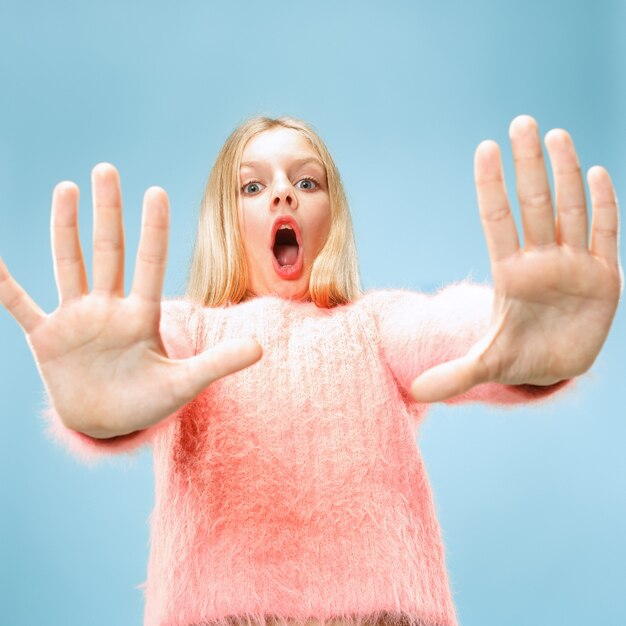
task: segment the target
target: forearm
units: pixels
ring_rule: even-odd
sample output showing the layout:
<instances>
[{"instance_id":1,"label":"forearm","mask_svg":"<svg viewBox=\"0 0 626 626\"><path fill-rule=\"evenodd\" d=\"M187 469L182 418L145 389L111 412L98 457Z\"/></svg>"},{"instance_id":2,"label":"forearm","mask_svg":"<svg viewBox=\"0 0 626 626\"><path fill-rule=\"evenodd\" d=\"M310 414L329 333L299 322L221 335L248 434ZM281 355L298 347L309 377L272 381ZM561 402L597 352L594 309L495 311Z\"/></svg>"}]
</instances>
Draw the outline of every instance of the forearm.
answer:
<instances>
[{"instance_id":1,"label":"forearm","mask_svg":"<svg viewBox=\"0 0 626 626\"><path fill-rule=\"evenodd\" d=\"M104 435L108 433L109 437L93 437L89 434L78 429L69 428L64 424L55 410L47 401L40 413L46 425L45 432L51 439L77 456L80 460L88 465L92 465L112 455L133 452L145 444L150 444L157 432L168 425L169 420L165 419L153 426L124 434L117 432L101 432L95 434Z\"/></svg>"},{"instance_id":2,"label":"forearm","mask_svg":"<svg viewBox=\"0 0 626 626\"><path fill-rule=\"evenodd\" d=\"M515 385L519 388L530 393L543 394L547 392L555 391L559 389L568 383L572 379L565 379L555 383L547 385L525 384Z\"/></svg>"},{"instance_id":3,"label":"forearm","mask_svg":"<svg viewBox=\"0 0 626 626\"><path fill-rule=\"evenodd\" d=\"M81 434L93 439L106 440L115 440L131 436L137 433L141 432L141 430L134 430L122 429L114 430L110 428L94 427L80 428L76 428L69 425L61 418L61 420L67 428Z\"/></svg>"}]
</instances>

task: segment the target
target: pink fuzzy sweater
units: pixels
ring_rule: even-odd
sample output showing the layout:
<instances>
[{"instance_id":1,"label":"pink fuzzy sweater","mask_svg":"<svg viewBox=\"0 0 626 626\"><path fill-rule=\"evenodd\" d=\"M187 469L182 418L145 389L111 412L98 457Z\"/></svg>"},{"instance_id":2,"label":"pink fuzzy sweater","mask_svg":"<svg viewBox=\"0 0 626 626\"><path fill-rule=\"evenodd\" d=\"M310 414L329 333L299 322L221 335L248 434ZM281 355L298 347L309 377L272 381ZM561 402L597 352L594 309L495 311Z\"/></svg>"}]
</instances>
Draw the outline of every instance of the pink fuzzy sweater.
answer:
<instances>
[{"instance_id":1,"label":"pink fuzzy sweater","mask_svg":"<svg viewBox=\"0 0 626 626\"><path fill-rule=\"evenodd\" d=\"M186 626L223 623L242 617L261 624L269 617L297 620L338 618L355 625L365 619L384 618L389 623L454 626L457 619L447 576L442 538L429 482L417 443L416 430L429 407L414 401L407 392L413 379L428 367L464 354L488 327L493 293L489 286L462 281L431 295L401 289L371 290L352 303L330 309L267 295L225 308L198 307L183 299L164 300L161 328L169 356L180 359L228 338L253 337L265 350L260 361L207 387L197 398L154 427L109 440L97 440L63 427L49 401L42 411L48 434L87 464L150 443L154 453L155 505L151 518L151 548L145 590L145 626ZM572 382L565 381L549 388L484 383L450 402L479 401L505 405L546 399Z\"/></svg>"}]
</instances>

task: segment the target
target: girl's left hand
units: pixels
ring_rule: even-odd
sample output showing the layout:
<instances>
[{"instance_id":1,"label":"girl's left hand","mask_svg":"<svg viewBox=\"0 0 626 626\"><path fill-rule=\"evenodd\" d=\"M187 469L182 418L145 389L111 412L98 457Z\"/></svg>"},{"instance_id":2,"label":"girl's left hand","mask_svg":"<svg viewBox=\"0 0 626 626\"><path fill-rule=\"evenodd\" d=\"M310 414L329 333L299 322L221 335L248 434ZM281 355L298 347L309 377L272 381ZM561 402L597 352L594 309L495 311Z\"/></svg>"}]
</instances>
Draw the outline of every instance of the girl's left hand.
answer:
<instances>
[{"instance_id":1,"label":"girl's left hand","mask_svg":"<svg viewBox=\"0 0 626 626\"><path fill-rule=\"evenodd\" d=\"M489 252L494 283L494 300L490 327L485 335L465 356L432 368L412 381L411 394L416 400L424 402L442 401L464 392L478 384L492 381L512 385L526 384L547 385L582 374L591 367L608 334L623 289L623 278L618 249L618 211L616 195L608 172L600 166L592 167L587 174L592 206L591 236L589 246L584 182L576 153L569 133L556 128L547 133L545 141L554 174L557 212L555 220L549 184L536 121L528 116L520 116L511 121L510 132L524 235L524 248L520 248L516 227L507 199L498 143L487 140L478 145L475 155L475 178L480 214Z\"/></svg>"}]
</instances>

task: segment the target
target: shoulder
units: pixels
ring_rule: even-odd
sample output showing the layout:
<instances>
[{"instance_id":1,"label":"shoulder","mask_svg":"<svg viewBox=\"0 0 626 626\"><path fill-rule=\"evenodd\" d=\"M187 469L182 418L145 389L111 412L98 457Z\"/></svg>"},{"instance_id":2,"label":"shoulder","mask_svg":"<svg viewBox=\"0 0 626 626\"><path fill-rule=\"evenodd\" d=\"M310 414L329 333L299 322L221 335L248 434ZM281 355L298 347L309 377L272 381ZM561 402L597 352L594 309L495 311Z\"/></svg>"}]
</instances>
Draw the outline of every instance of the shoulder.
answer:
<instances>
[{"instance_id":1,"label":"shoulder","mask_svg":"<svg viewBox=\"0 0 626 626\"><path fill-rule=\"evenodd\" d=\"M179 358L197 353L202 319L201 314L203 307L196 303L182 296L176 297L167 297L161 300L161 310L160 325L161 335L166 346L168 353Z\"/></svg>"},{"instance_id":2,"label":"shoulder","mask_svg":"<svg viewBox=\"0 0 626 626\"><path fill-rule=\"evenodd\" d=\"M482 316L485 310L490 309L493 299L493 288L488 284L476 282L470 279L465 279L437 287L432 293L404 288L390 288L369 290L363 293L355 305L373 316L379 324L398 324L408 319L412 320L430 318L462 317L475 315Z\"/></svg>"},{"instance_id":3,"label":"shoulder","mask_svg":"<svg viewBox=\"0 0 626 626\"><path fill-rule=\"evenodd\" d=\"M358 301L366 308L373 308L404 303L408 304L436 299L442 302L446 301L452 303L456 301L463 301L474 298L482 298L493 294L493 287L486 283L477 282L471 279L464 279L436 287L434 290L428 292L405 288L372 289L364 292Z\"/></svg>"},{"instance_id":4,"label":"shoulder","mask_svg":"<svg viewBox=\"0 0 626 626\"><path fill-rule=\"evenodd\" d=\"M380 289L374 289L365 291L355 303L355 307L377 318L392 313L392 312L425 304L428 298L428 294L406 288L384 288Z\"/></svg>"},{"instance_id":5,"label":"shoulder","mask_svg":"<svg viewBox=\"0 0 626 626\"><path fill-rule=\"evenodd\" d=\"M375 309L379 307L403 301L408 299L424 297L424 293L406 288L378 288L365 291L354 304L366 309Z\"/></svg>"},{"instance_id":6,"label":"shoulder","mask_svg":"<svg viewBox=\"0 0 626 626\"><path fill-rule=\"evenodd\" d=\"M173 323L188 327L190 321L199 313L202 307L187 298L180 296L162 298L161 305L161 312L162 320L166 323Z\"/></svg>"}]
</instances>

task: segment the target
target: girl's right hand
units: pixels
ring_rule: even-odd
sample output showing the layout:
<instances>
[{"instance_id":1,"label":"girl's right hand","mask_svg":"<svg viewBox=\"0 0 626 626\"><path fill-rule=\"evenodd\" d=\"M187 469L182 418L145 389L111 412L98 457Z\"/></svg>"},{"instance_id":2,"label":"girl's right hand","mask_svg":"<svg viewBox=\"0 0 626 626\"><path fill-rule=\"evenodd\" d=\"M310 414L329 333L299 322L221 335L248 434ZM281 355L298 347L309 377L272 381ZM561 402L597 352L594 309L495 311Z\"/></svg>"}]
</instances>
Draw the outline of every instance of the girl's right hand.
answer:
<instances>
[{"instance_id":1,"label":"girl's right hand","mask_svg":"<svg viewBox=\"0 0 626 626\"><path fill-rule=\"evenodd\" d=\"M210 383L253 364L262 357L262 347L253 339L239 339L222 342L198 355L183 359L169 359L160 333L161 297L166 266L169 226L169 202L165 190L152 186L144 194L142 226L133 285L129 296L124 298L124 239L119 174L111 164L100 163L92 171L94 222L93 288L89 293L77 226L79 188L72 182L60 182L53 191L51 228L54 268L60 303L54 312L46 314L14 279L0 258L0 301L23 329L52 404L65 426L94 437L105 438L126 434L152 426L192 400Z\"/></svg>"}]
</instances>

